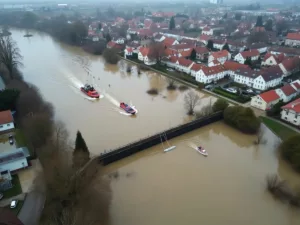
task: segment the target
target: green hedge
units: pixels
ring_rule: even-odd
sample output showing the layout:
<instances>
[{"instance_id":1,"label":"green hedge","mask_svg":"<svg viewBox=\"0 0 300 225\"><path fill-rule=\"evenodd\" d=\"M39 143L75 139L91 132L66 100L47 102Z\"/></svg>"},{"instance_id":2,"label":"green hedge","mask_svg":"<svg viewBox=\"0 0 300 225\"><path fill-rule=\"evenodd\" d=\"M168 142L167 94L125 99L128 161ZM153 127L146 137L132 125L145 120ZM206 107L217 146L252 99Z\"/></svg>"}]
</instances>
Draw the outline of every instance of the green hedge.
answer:
<instances>
[{"instance_id":1,"label":"green hedge","mask_svg":"<svg viewBox=\"0 0 300 225\"><path fill-rule=\"evenodd\" d=\"M214 92L228 98L241 103L245 103L251 100L251 98L250 97L246 97L234 94L222 89L219 87L218 87L213 90L213 92Z\"/></svg>"}]
</instances>

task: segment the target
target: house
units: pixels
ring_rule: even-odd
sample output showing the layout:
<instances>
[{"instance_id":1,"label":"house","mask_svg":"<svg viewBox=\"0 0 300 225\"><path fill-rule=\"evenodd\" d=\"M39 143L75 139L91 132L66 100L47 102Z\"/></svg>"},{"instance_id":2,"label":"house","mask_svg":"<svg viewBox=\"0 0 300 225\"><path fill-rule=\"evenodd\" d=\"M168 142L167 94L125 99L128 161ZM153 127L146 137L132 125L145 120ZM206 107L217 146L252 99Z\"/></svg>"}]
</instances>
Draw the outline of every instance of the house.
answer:
<instances>
[{"instance_id":1,"label":"house","mask_svg":"<svg viewBox=\"0 0 300 225\"><path fill-rule=\"evenodd\" d=\"M295 80L297 81L293 81L291 84L295 90L297 90L298 93L300 93L300 80Z\"/></svg>"},{"instance_id":2,"label":"house","mask_svg":"<svg viewBox=\"0 0 300 225\"><path fill-rule=\"evenodd\" d=\"M274 46L269 48L269 52L272 54L276 54L277 55L283 53L284 55L289 57L294 56L299 56L300 54L300 50L297 48L293 48L277 46Z\"/></svg>"},{"instance_id":3,"label":"house","mask_svg":"<svg viewBox=\"0 0 300 225\"><path fill-rule=\"evenodd\" d=\"M8 132L14 129L15 128L14 125L14 120L12 114L10 110L5 110L7 111L0 111L0 133Z\"/></svg>"},{"instance_id":4,"label":"house","mask_svg":"<svg viewBox=\"0 0 300 225\"><path fill-rule=\"evenodd\" d=\"M213 67L214 66L221 65L221 64L218 60L214 59L216 60L211 61L208 63L208 67Z\"/></svg>"},{"instance_id":5,"label":"house","mask_svg":"<svg viewBox=\"0 0 300 225\"><path fill-rule=\"evenodd\" d=\"M141 47L139 50L138 56L138 60L142 61L147 65L152 65L156 64L156 59L153 59L150 55L150 48L145 47Z\"/></svg>"},{"instance_id":6,"label":"house","mask_svg":"<svg viewBox=\"0 0 300 225\"><path fill-rule=\"evenodd\" d=\"M222 49L225 44L225 40L214 39L213 41L212 39L213 43L213 48L215 49L222 50Z\"/></svg>"},{"instance_id":7,"label":"house","mask_svg":"<svg viewBox=\"0 0 300 225\"><path fill-rule=\"evenodd\" d=\"M295 47L296 46L300 46L300 33L288 33L288 34L285 41L285 45L287 46L291 46Z\"/></svg>"},{"instance_id":8,"label":"house","mask_svg":"<svg viewBox=\"0 0 300 225\"><path fill-rule=\"evenodd\" d=\"M241 68L237 70L236 71L234 77L234 81L248 86L259 90L265 90L271 87L274 87L280 84L282 80L282 73L279 67L278 66L267 70L262 70L256 71L252 70L249 68Z\"/></svg>"},{"instance_id":9,"label":"house","mask_svg":"<svg viewBox=\"0 0 300 225\"><path fill-rule=\"evenodd\" d=\"M298 93L296 89L290 84L287 84L282 87L275 90L276 92L280 97L283 101L283 102L287 102L291 101L294 97L296 97Z\"/></svg>"},{"instance_id":10,"label":"house","mask_svg":"<svg viewBox=\"0 0 300 225\"><path fill-rule=\"evenodd\" d=\"M5 208L0 208L0 224L7 225L24 225L18 218L16 214L16 213L9 209L8 210L5 206Z\"/></svg>"},{"instance_id":11,"label":"house","mask_svg":"<svg viewBox=\"0 0 300 225\"><path fill-rule=\"evenodd\" d=\"M259 51L257 50L249 50L251 51L247 51L241 52L235 56L234 60L240 63L240 64L244 64L247 58L249 58L253 61L259 60L258 59L260 55Z\"/></svg>"},{"instance_id":12,"label":"house","mask_svg":"<svg viewBox=\"0 0 300 225\"><path fill-rule=\"evenodd\" d=\"M223 67L224 66L218 65L220 66L208 67L202 67L202 69L195 73L196 79L196 81L203 83L211 83L211 82L219 80L225 77L226 73L226 72Z\"/></svg>"},{"instance_id":13,"label":"house","mask_svg":"<svg viewBox=\"0 0 300 225\"><path fill-rule=\"evenodd\" d=\"M283 72L284 76L285 77L290 75L299 71L300 67L300 61L299 57L293 57L291 58L287 58L282 61L279 65L279 66Z\"/></svg>"},{"instance_id":14,"label":"house","mask_svg":"<svg viewBox=\"0 0 300 225\"><path fill-rule=\"evenodd\" d=\"M277 65L283 61L285 57L283 53L279 54L280 55L276 55L269 53L267 53L262 61L262 66L272 66Z\"/></svg>"},{"instance_id":15,"label":"house","mask_svg":"<svg viewBox=\"0 0 300 225\"><path fill-rule=\"evenodd\" d=\"M201 64L196 64L195 62L191 68L191 76L196 77L197 72L198 72L205 66Z\"/></svg>"},{"instance_id":16,"label":"house","mask_svg":"<svg viewBox=\"0 0 300 225\"><path fill-rule=\"evenodd\" d=\"M20 148L10 151L1 152L0 155L0 171L1 173L7 171L12 172L20 170L28 167L28 163L27 159L30 155L28 149L24 147L25 148Z\"/></svg>"},{"instance_id":17,"label":"house","mask_svg":"<svg viewBox=\"0 0 300 225\"><path fill-rule=\"evenodd\" d=\"M194 62L188 59L183 58L185 57L182 57L178 58L178 59L176 63L177 64L176 66L176 70L184 72L188 74L192 73L191 72L191 67L193 66Z\"/></svg>"},{"instance_id":18,"label":"house","mask_svg":"<svg viewBox=\"0 0 300 225\"><path fill-rule=\"evenodd\" d=\"M178 45L179 43L176 39L167 37L165 37L163 41L163 43L165 47L169 47L174 45Z\"/></svg>"},{"instance_id":19,"label":"house","mask_svg":"<svg viewBox=\"0 0 300 225\"><path fill-rule=\"evenodd\" d=\"M204 44L207 45L208 41L212 39L214 37L207 35L202 35L199 37L199 41Z\"/></svg>"},{"instance_id":20,"label":"house","mask_svg":"<svg viewBox=\"0 0 300 225\"><path fill-rule=\"evenodd\" d=\"M209 51L206 47L202 47L198 46L199 47L195 47L194 49L196 52L196 59L203 61L206 61L208 59Z\"/></svg>"},{"instance_id":21,"label":"house","mask_svg":"<svg viewBox=\"0 0 300 225\"><path fill-rule=\"evenodd\" d=\"M281 114L281 119L286 121L290 123L299 127L300 127L300 98L297 99L282 107L280 108L282 109Z\"/></svg>"},{"instance_id":22,"label":"house","mask_svg":"<svg viewBox=\"0 0 300 225\"><path fill-rule=\"evenodd\" d=\"M235 74L235 72L239 69L249 69L249 66L248 65L240 64L236 62L232 61L226 61L223 65L225 69L226 70L228 75L230 75L230 77L234 78Z\"/></svg>"},{"instance_id":23,"label":"house","mask_svg":"<svg viewBox=\"0 0 300 225\"><path fill-rule=\"evenodd\" d=\"M154 37L154 41L156 42L160 42L164 41L164 40L166 37L160 34L158 34Z\"/></svg>"},{"instance_id":24,"label":"house","mask_svg":"<svg viewBox=\"0 0 300 225\"><path fill-rule=\"evenodd\" d=\"M175 68L177 65L178 57L176 56L172 56L168 58L167 57L163 57L161 61L161 64L168 66L166 67Z\"/></svg>"},{"instance_id":25,"label":"house","mask_svg":"<svg viewBox=\"0 0 300 225\"><path fill-rule=\"evenodd\" d=\"M128 58L132 57L133 53L133 49L130 47L129 47L125 49L124 52L124 58Z\"/></svg>"},{"instance_id":26,"label":"house","mask_svg":"<svg viewBox=\"0 0 300 225\"><path fill-rule=\"evenodd\" d=\"M115 43L117 42L111 41L107 43L107 48L113 48L121 50L123 47L122 45Z\"/></svg>"},{"instance_id":27,"label":"house","mask_svg":"<svg viewBox=\"0 0 300 225\"><path fill-rule=\"evenodd\" d=\"M204 29L203 27L202 34L205 35L211 35L209 36L213 35L213 29L212 29L209 27L205 27Z\"/></svg>"},{"instance_id":28,"label":"house","mask_svg":"<svg viewBox=\"0 0 300 225\"><path fill-rule=\"evenodd\" d=\"M268 91L258 95L251 98L251 106L252 106L259 109L264 110L271 108L274 105L280 101L280 97L278 95L275 91L276 90L271 90L269 91Z\"/></svg>"},{"instance_id":29,"label":"house","mask_svg":"<svg viewBox=\"0 0 300 225\"><path fill-rule=\"evenodd\" d=\"M254 43L251 45L247 47L251 50L256 50L261 54L263 54L267 52L268 48L265 43Z\"/></svg>"},{"instance_id":30,"label":"house","mask_svg":"<svg viewBox=\"0 0 300 225\"><path fill-rule=\"evenodd\" d=\"M231 59L231 54L226 50L221 50L223 51L214 52L209 55L208 62L210 62L214 60L216 60L220 62L222 64L226 63L224 62Z\"/></svg>"}]
</instances>

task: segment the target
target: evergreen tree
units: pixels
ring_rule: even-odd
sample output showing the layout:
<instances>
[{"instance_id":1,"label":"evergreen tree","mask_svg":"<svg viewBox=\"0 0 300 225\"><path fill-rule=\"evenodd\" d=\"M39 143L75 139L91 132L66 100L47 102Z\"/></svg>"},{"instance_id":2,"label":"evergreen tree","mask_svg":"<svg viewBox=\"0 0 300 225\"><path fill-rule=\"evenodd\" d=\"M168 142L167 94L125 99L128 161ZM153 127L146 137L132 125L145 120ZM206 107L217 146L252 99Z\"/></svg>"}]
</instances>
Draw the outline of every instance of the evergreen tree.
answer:
<instances>
[{"instance_id":1,"label":"evergreen tree","mask_svg":"<svg viewBox=\"0 0 300 225\"><path fill-rule=\"evenodd\" d=\"M100 22L98 25L98 30L100 31L102 28L102 24Z\"/></svg>"},{"instance_id":2,"label":"evergreen tree","mask_svg":"<svg viewBox=\"0 0 300 225\"><path fill-rule=\"evenodd\" d=\"M109 33L107 33L105 37L106 39L106 41L107 43L111 41L111 37Z\"/></svg>"},{"instance_id":3,"label":"evergreen tree","mask_svg":"<svg viewBox=\"0 0 300 225\"><path fill-rule=\"evenodd\" d=\"M257 19L257 21L255 26L258 27L263 27L263 21L262 16L258 16Z\"/></svg>"},{"instance_id":4,"label":"evergreen tree","mask_svg":"<svg viewBox=\"0 0 300 225\"><path fill-rule=\"evenodd\" d=\"M273 29L273 22L270 18L269 21L268 19L265 25L265 30L270 31L274 30Z\"/></svg>"},{"instance_id":5,"label":"evergreen tree","mask_svg":"<svg viewBox=\"0 0 300 225\"><path fill-rule=\"evenodd\" d=\"M85 141L82 136L81 132L79 131L77 131L76 139L75 143L75 147L74 151L90 152L89 151Z\"/></svg>"},{"instance_id":6,"label":"evergreen tree","mask_svg":"<svg viewBox=\"0 0 300 225\"><path fill-rule=\"evenodd\" d=\"M252 61L250 57L247 57L247 58L244 63L245 65L249 65L251 68L252 64Z\"/></svg>"},{"instance_id":7,"label":"evergreen tree","mask_svg":"<svg viewBox=\"0 0 300 225\"><path fill-rule=\"evenodd\" d=\"M228 43L227 43L223 46L222 50L228 50L226 51L230 52L230 49Z\"/></svg>"},{"instance_id":8,"label":"evergreen tree","mask_svg":"<svg viewBox=\"0 0 300 225\"><path fill-rule=\"evenodd\" d=\"M175 28L175 22L174 17L172 17L169 24L169 29L172 30Z\"/></svg>"},{"instance_id":9,"label":"evergreen tree","mask_svg":"<svg viewBox=\"0 0 300 225\"><path fill-rule=\"evenodd\" d=\"M208 40L207 44L207 48L211 50L213 49L213 46L214 44L212 40Z\"/></svg>"},{"instance_id":10,"label":"evergreen tree","mask_svg":"<svg viewBox=\"0 0 300 225\"><path fill-rule=\"evenodd\" d=\"M190 58L191 60L195 60L196 58L196 52L194 48L191 53Z\"/></svg>"}]
</instances>

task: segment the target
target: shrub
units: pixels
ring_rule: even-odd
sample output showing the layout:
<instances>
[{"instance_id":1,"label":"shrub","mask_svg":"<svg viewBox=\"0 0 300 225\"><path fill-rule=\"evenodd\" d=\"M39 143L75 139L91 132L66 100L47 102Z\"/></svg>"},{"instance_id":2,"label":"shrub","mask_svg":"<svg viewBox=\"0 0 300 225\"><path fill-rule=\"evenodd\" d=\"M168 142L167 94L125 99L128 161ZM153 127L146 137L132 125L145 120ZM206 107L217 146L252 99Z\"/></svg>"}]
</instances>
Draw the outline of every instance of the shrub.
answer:
<instances>
[{"instance_id":1,"label":"shrub","mask_svg":"<svg viewBox=\"0 0 300 225\"><path fill-rule=\"evenodd\" d=\"M155 88L153 88L147 91L147 93L151 95L157 95L158 94L158 90Z\"/></svg>"},{"instance_id":2,"label":"shrub","mask_svg":"<svg viewBox=\"0 0 300 225\"><path fill-rule=\"evenodd\" d=\"M188 87L184 85L181 85L177 88L181 91L184 91L190 89Z\"/></svg>"},{"instance_id":3,"label":"shrub","mask_svg":"<svg viewBox=\"0 0 300 225\"><path fill-rule=\"evenodd\" d=\"M279 102L274 105L271 109L267 110L267 115L271 117L276 117L280 116L281 108L283 106L288 103L284 103L281 99Z\"/></svg>"},{"instance_id":4,"label":"shrub","mask_svg":"<svg viewBox=\"0 0 300 225\"><path fill-rule=\"evenodd\" d=\"M219 98L218 98L216 102L213 104L212 108L213 112L224 111L228 106L229 105L227 101L223 99Z\"/></svg>"},{"instance_id":5,"label":"shrub","mask_svg":"<svg viewBox=\"0 0 300 225\"><path fill-rule=\"evenodd\" d=\"M106 62L112 64L117 64L119 60L119 56L117 55L117 51L119 50L115 49L111 48L113 49L105 49L103 53L103 56Z\"/></svg>"},{"instance_id":6,"label":"shrub","mask_svg":"<svg viewBox=\"0 0 300 225\"><path fill-rule=\"evenodd\" d=\"M0 91L0 111L9 110L14 110L16 106L16 104L20 94L20 91L15 89L6 89L2 91Z\"/></svg>"},{"instance_id":7,"label":"shrub","mask_svg":"<svg viewBox=\"0 0 300 225\"><path fill-rule=\"evenodd\" d=\"M285 140L280 144L279 149L283 158L290 162L293 167L297 170L300 171L300 143L299 138L300 140L300 136L299 134Z\"/></svg>"},{"instance_id":8,"label":"shrub","mask_svg":"<svg viewBox=\"0 0 300 225\"><path fill-rule=\"evenodd\" d=\"M212 91L214 92L228 98L238 102L243 103L250 101L251 99L250 97L240 96L242 95L237 95L222 89L218 87L219 88L216 88Z\"/></svg>"},{"instance_id":9,"label":"shrub","mask_svg":"<svg viewBox=\"0 0 300 225\"><path fill-rule=\"evenodd\" d=\"M245 133L249 133L252 134L256 133L259 129L260 125L260 121L255 115L252 109L247 107L239 106L228 106L224 111L224 121L228 124L236 128Z\"/></svg>"}]
</instances>

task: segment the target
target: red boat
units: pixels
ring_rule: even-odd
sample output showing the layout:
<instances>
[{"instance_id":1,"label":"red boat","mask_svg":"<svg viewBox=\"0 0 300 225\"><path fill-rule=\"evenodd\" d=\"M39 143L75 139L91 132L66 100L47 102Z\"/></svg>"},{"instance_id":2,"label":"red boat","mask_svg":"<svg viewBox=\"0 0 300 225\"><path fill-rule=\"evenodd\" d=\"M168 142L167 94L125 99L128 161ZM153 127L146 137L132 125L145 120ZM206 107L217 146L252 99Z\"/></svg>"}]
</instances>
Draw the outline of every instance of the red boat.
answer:
<instances>
[{"instance_id":1,"label":"red boat","mask_svg":"<svg viewBox=\"0 0 300 225\"><path fill-rule=\"evenodd\" d=\"M80 88L81 91L88 96L92 98L99 98L99 93L90 85L86 84L85 86Z\"/></svg>"},{"instance_id":2,"label":"red boat","mask_svg":"<svg viewBox=\"0 0 300 225\"><path fill-rule=\"evenodd\" d=\"M121 101L120 106L124 111L133 115L136 113L136 110L135 110L131 107L123 102L122 103Z\"/></svg>"}]
</instances>

